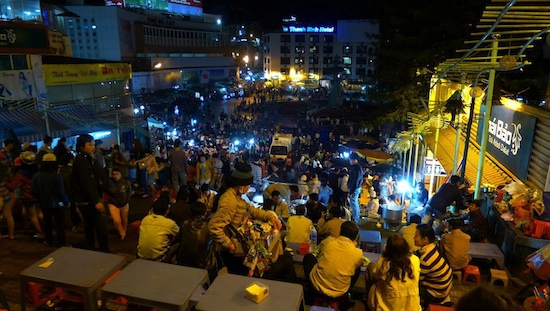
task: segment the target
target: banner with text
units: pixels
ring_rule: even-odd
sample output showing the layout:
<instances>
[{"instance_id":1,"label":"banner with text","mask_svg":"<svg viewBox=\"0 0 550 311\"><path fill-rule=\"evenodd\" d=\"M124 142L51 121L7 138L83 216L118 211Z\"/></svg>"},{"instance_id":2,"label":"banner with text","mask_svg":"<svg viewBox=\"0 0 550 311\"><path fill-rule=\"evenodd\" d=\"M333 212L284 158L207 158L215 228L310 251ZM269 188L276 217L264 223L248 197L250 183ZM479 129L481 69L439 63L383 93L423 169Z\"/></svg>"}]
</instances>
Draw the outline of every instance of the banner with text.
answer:
<instances>
[{"instance_id":1,"label":"banner with text","mask_svg":"<svg viewBox=\"0 0 550 311\"><path fill-rule=\"evenodd\" d=\"M110 63L108 64L94 64L46 65L46 63L43 67L46 85L82 84L86 83L103 82L131 79L132 75L131 64L119 63Z\"/></svg>"},{"instance_id":2,"label":"banner with text","mask_svg":"<svg viewBox=\"0 0 550 311\"><path fill-rule=\"evenodd\" d=\"M527 177L527 173L535 129L536 122L536 118L517 111L509 109L504 106L493 106L491 112L491 118L489 121L489 125L487 145L486 151L494 157L508 169L519 178L524 179ZM482 133L478 130L476 141L481 142ZM482 130L484 121L480 123L478 128Z\"/></svg>"},{"instance_id":3,"label":"banner with text","mask_svg":"<svg viewBox=\"0 0 550 311\"><path fill-rule=\"evenodd\" d=\"M48 31L45 25L7 22L0 22L0 53L17 53L40 54L46 54L50 53L48 41Z\"/></svg>"},{"instance_id":4,"label":"banner with text","mask_svg":"<svg viewBox=\"0 0 550 311\"><path fill-rule=\"evenodd\" d=\"M32 70L11 70L9 71L0 71L0 99L11 99L18 100L35 98L40 94L37 94Z\"/></svg>"}]
</instances>

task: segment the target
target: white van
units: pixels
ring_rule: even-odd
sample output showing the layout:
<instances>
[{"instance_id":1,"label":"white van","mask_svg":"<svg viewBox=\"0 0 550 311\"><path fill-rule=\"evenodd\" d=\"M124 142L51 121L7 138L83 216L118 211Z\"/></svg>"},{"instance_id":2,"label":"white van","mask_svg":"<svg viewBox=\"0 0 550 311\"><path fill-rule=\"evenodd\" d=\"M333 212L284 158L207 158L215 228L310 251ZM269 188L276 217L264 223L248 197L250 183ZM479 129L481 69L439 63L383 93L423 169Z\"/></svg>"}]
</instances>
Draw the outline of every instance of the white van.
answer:
<instances>
[{"instance_id":1,"label":"white van","mask_svg":"<svg viewBox=\"0 0 550 311\"><path fill-rule=\"evenodd\" d=\"M270 154L272 161L278 161L285 160L287 156L292 150L292 140L293 136L290 134L277 133L274 134L270 148Z\"/></svg>"}]
</instances>

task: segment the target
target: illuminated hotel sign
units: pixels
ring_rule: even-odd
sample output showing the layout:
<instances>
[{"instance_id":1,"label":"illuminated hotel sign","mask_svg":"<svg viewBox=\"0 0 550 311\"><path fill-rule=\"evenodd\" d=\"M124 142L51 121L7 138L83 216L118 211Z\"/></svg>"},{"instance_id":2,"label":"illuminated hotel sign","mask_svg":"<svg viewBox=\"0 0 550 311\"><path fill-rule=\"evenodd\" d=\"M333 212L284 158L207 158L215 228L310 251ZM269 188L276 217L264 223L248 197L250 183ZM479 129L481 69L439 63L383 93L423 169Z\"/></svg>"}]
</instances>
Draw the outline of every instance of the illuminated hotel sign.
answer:
<instances>
[{"instance_id":1,"label":"illuminated hotel sign","mask_svg":"<svg viewBox=\"0 0 550 311\"><path fill-rule=\"evenodd\" d=\"M284 26L283 28L283 32L304 33L333 33L334 31L334 27L327 27L321 26L322 27L317 27L289 26Z\"/></svg>"},{"instance_id":2,"label":"illuminated hotel sign","mask_svg":"<svg viewBox=\"0 0 550 311\"><path fill-rule=\"evenodd\" d=\"M504 106L493 106L491 112L491 117L489 123L487 147L486 151L498 160L502 164L518 177L524 179L526 178L536 124L536 118L508 108ZM476 139L479 144L481 141L481 132L478 132ZM478 128L483 129L481 121Z\"/></svg>"}]
</instances>

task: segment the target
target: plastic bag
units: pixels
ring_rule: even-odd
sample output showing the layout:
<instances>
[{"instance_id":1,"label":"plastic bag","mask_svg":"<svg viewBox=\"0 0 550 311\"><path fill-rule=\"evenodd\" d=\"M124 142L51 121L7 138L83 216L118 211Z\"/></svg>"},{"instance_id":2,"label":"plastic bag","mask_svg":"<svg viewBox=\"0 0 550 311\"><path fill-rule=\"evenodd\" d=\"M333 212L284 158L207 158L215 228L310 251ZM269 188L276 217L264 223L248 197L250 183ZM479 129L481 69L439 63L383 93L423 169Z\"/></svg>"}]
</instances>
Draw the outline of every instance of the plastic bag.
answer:
<instances>
[{"instance_id":1,"label":"plastic bag","mask_svg":"<svg viewBox=\"0 0 550 311\"><path fill-rule=\"evenodd\" d=\"M527 265L534 273L538 277L543 280L548 280L550 277L550 243L530 255L526 259Z\"/></svg>"}]
</instances>

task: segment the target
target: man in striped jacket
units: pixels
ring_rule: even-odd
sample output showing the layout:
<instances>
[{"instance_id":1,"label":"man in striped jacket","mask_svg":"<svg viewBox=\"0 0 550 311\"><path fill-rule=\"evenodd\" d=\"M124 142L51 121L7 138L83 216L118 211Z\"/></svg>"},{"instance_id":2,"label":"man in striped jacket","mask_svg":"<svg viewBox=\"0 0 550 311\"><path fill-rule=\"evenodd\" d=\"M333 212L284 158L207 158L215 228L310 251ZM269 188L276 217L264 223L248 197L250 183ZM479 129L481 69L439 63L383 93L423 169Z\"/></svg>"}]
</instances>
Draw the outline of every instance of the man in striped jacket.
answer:
<instances>
[{"instance_id":1,"label":"man in striped jacket","mask_svg":"<svg viewBox=\"0 0 550 311\"><path fill-rule=\"evenodd\" d=\"M414 238L415 243L420 249L416 251L416 255L420 258L420 266L421 270L420 274L419 287L421 299L425 305L432 304L445 304L451 301L449 295L452 285L452 270L446 261L444 257L441 256L435 243L435 236L433 228L426 224L422 224L417 226L416 232Z\"/></svg>"}]
</instances>

